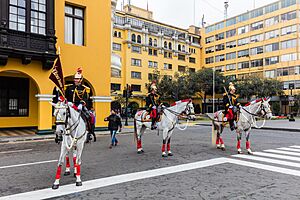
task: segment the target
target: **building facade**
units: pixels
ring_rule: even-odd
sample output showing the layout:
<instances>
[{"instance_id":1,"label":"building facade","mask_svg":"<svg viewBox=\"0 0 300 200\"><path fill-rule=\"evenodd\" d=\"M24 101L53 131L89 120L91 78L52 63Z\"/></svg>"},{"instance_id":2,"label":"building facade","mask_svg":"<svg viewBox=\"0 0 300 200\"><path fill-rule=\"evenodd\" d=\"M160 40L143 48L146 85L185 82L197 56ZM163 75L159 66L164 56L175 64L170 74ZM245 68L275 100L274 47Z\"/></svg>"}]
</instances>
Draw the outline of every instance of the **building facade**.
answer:
<instances>
[{"instance_id":1,"label":"building facade","mask_svg":"<svg viewBox=\"0 0 300 200\"><path fill-rule=\"evenodd\" d=\"M52 131L53 120L52 115L52 108L48 101L52 100L54 89L54 85L49 79L50 71L57 57L60 56L66 83L72 80L77 68L82 66L85 84L89 86L92 92L91 97L95 109L97 114L96 127L100 128L106 125L103 121L104 116L109 115L109 108L111 99L110 94L110 82L111 52L111 0L105 0L98 1L90 0L73 0L65 1L43 0L2 0L0 3L0 55L0 128L33 127L37 128L37 133L47 133Z\"/></svg>"},{"instance_id":2,"label":"building facade","mask_svg":"<svg viewBox=\"0 0 300 200\"><path fill-rule=\"evenodd\" d=\"M286 95L290 94L290 88L294 86L293 94L299 93L300 85L300 52L299 48L300 12L300 1L296 0L281 0L273 3L239 15L209 26L201 30L203 51L202 54L203 63L202 67L213 68L224 73L225 76L229 76L233 79L242 79L251 75L257 76L263 78L275 78L279 80L283 83L283 88ZM287 97L281 97L283 101Z\"/></svg>"},{"instance_id":3,"label":"building facade","mask_svg":"<svg viewBox=\"0 0 300 200\"><path fill-rule=\"evenodd\" d=\"M113 70L111 76L111 86L112 96L122 95L123 90L128 83L133 91L133 98L130 99L131 103L141 107L145 107L145 98L148 92L146 85L152 81L155 77L157 72L162 76L168 76L173 77L176 72L196 71L200 69L200 46L200 32L199 28L192 26L187 30L176 27L155 21L152 12L138 7L126 5L122 11L116 11L113 33L113 53L118 56L122 67L118 70Z\"/></svg>"}]
</instances>

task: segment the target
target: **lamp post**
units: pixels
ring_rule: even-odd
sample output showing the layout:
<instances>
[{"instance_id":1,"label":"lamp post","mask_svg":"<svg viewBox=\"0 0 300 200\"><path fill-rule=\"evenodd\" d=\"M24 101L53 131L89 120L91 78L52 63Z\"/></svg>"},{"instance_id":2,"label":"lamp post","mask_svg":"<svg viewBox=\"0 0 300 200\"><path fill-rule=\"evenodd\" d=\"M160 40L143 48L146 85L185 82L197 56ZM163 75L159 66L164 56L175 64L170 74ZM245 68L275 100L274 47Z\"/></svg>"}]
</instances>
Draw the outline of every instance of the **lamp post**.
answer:
<instances>
[{"instance_id":1,"label":"lamp post","mask_svg":"<svg viewBox=\"0 0 300 200\"><path fill-rule=\"evenodd\" d=\"M294 83L289 83L289 88L291 92L291 97L290 95L289 100L290 114L289 121L291 122L295 122L295 120L293 116L292 109L292 108L294 101L294 97L292 95L292 91L294 88Z\"/></svg>"}]
</instances>

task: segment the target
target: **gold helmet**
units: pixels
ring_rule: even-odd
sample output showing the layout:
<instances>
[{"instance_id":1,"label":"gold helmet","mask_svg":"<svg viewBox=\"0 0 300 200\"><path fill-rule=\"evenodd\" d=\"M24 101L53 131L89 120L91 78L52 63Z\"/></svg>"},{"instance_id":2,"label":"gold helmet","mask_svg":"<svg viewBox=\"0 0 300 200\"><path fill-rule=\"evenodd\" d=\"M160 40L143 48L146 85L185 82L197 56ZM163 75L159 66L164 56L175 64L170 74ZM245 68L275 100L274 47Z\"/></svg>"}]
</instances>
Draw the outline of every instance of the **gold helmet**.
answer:
<instances>
[{"instance_id":1,"label":"gold helmet","mask_svg":"<svg viewBox=\"0 0 300 200\"><path fill-rule=\"evenodd\" d=\"M77 70L77 71L74 76L74 79L83 79L82 70L82 69L80 66Z\"/></svg>"},{"instance_id":2,"label":"gold helmet","mask_svg":"<svg viewBox=\"0 0 300 200\"><path fill-rule=\"evenodd\" d=\"M236 90L236 89L233 83L231 81L229 84L229 90L232 91L232 90Z\"/></svg>"}]
</instances>

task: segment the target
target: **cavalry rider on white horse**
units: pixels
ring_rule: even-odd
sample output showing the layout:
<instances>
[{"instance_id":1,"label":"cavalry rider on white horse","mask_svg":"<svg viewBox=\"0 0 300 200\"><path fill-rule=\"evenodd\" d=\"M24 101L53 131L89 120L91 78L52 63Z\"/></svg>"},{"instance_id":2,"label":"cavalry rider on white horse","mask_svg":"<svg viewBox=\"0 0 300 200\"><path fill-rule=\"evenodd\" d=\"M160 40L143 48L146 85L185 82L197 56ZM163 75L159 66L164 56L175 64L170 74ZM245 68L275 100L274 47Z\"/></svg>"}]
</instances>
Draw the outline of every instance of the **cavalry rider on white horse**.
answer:
<instances>
[{"instance_id":1,"label":"cavalry rider on white horse","mask_svg":"<svg viewBox=\"0 0 300 200\"><path fill-rule=\"evenodd\" d=\"M156 83L157 82L153 81L150 87L150 92L147 96L146 99L146 103L147 111L150 115L151 121L152 119L151 130L153 130L157 128L156 123L159 113L158 115L157 111L159 104L159 95L157 93L157 88Z\"/></svg>"},{"instance_id":2,"label":"cavalry rider on white horse","mask_svg":"<svg viewBox=\"0 0 300 200\"><path fill-rule=\"evenodd\" d=\"M225 110L224 115L224 119L223 119L225 122L228 121L230 125L230 128L232 131L236 129L235 122L235 121L237 118L237 114L238 108L240 105L241 104L237 102L238 95L236 93L236 89L233 83L230 82L229 85L229 93L224 93L223 98L223 103Z\"/></svg>"},{"instance_id":3,"label":"cavalry rider on white horse","mask_svg":"<svg viewBox=\"0 0 300 200\"><path fill-rule=\"evenodd\" d=\"M88 132L87 137L87 142L88 142L92 139L91 136L93 133L93 125L90 123L95 120L93 120L91 115L87 107L88 105L89 96L90 92L90 88L82 84L83 77L81 68L78 68L77 71L74 76L74 84L65 85L65 96L68 102L74 103L73 108L78 111L82 113L82 116L85 121L87 125ZM62 141L62 135L57 135L58 141Z\"/></svg>"}]
</instances>

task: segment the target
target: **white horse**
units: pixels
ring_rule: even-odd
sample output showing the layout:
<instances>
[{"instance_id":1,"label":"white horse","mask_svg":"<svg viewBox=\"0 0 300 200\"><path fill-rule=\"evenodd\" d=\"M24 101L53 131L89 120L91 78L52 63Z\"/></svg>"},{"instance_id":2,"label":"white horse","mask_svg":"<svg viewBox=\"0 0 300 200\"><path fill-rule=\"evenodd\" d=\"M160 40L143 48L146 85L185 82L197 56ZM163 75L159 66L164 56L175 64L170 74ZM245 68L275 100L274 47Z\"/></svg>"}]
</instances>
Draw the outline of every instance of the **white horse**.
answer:
<instances>
[{"instance_id":1,"label":"white horse","mask_svg":"<svg viewBox=\"0 0 300 200\"><path fill-rule=\"evenodd\" d=\"M76 182L76 186L81 186L82 182L80 177L81 167L81 158L86 138L87 130L86 125L79 112L78 112L72 107L72 103L58 102L57 104L51 103L55 107L54 115L56 118L56 125L65 125L66 130L63 133L63 141L61 145L61 151L57 169L55 181L51 189L58 189L60 180L61 170L65 158L67 154L70 150L76 149L77 153L75 164Z\"/></svg>"},{"instance_id":2,"label":"white horse","mask_svg":"<svg viewBox=\"0 0 300 200\"><path fill-rule=\"evenodd\" d=\"M168 108L163 106L162 113L160 118L160 122L158 122L158 129L163 131L162 157L172 156L173 155L171 151L170 146L171 136L176 125L178 121L178 117L183 114L187 114L188 119L194 120L195 118L194 109L191 98L186 100L178 101L172 106ZM137 153L140 154L144 152L142 146L142 136L146 129L147 128L151 128L151 120L145 120L147 117L147 110L143 110L136 113L134 120L134 134L137 141ZM167 153L165 152L166 148L166 142L167 144Z\"/></svg>"},{"instance_id":3,"label":"white horse","mask_svg":"<svg viewBox=\"0 0 300 200\"><path fill-rule=\"evenodd\" d=\"M239 112L239 118L236 126L237 140L237 148L238 154L242 154L241 145L241 140L242 132L245 132L246 138L246 149L248 153L249 154L253 154L250 147L250 142L249 140L251 128L254 126L257 127L256 122L256 118L258 117L266 119L271 119L272 115L271 107L270 107L269 103L270 99L262 98L263 99L258 99L251 102L242 107L240 107ZM223 111L218 111L214 114L214 118L212 120L213 126L214 128L217 132L216 144L218 149L226 150L225 149L225 147L224 142L221 136L225 126L225 122L223 122L223 118L224 116Z\"/></svg>"}]
</instances>

